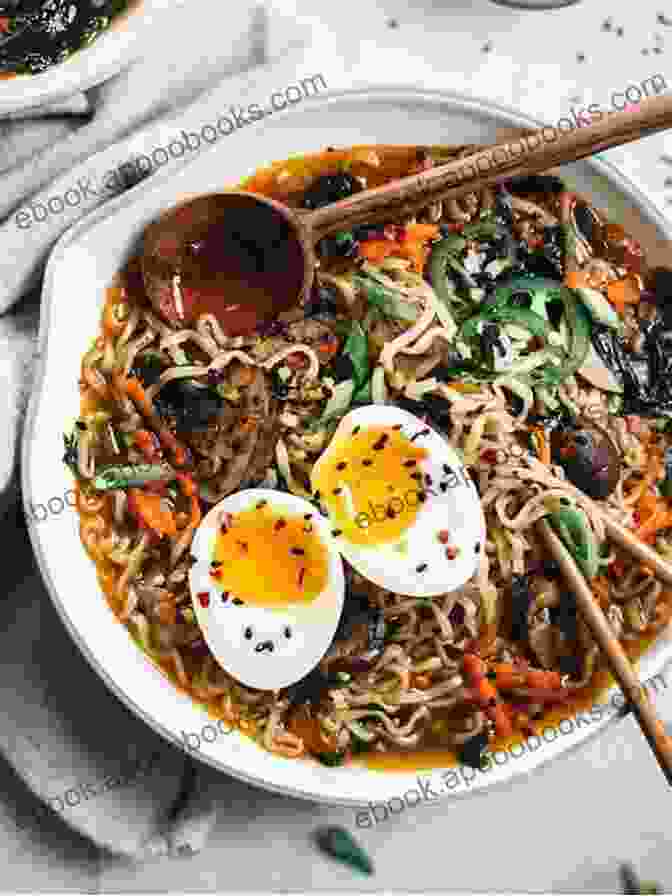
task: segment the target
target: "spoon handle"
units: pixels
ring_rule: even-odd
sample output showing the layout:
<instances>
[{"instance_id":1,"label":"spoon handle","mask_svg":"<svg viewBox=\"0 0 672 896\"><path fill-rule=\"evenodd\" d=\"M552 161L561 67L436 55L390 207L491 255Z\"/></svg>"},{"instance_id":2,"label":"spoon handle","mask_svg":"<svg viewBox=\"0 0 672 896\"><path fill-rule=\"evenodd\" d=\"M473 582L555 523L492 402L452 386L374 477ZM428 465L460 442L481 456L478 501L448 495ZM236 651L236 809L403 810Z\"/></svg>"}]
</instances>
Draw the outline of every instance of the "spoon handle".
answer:
<instances>
[{"instance_id":1,"label":"spoon handle","mask_svg":"<svg viewBox=\"0 0 672 896\"><path fill-rule=\"evenodd\" d=\"M537 522L537 528L550 552L558 563L565 579L575 596L578 609L607 662L610 670L627 699L668 783L672 786L672 742L648 697L630 661L613 632L602 610L597 603L585 579L559 538L544 519Z\"/></svg>"},{"instance_id":2,"label":"spoon handle","mask_svg":"<svg viewBox=\"0 0 672 896\"><path fill-rule=\"evenodd\" d=\"M548 126L519 139L487 148L467 157L441 165L428 171L406 177L301 215L302 222L314 243L326 235L358 225L411 215L435 200L459 197L506 178L531 174L590 156L602 150L627 143L672 127L672 94L643 100L635 111L614 111L598 122L567 132Z\"/></svg>"}]
</instances>

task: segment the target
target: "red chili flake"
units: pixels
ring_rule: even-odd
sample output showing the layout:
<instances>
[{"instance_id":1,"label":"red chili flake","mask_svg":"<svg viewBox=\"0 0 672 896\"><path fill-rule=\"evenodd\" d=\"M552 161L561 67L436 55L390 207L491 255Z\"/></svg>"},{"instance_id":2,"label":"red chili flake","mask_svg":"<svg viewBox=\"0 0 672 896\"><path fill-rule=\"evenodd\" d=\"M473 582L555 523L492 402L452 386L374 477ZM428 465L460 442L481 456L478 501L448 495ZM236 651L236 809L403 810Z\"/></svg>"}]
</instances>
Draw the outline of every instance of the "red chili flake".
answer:
<instances>
[{"instance_id":1,"label":"red chili flake","mask_svg":"<svg viewBox=\"0 0 672 896\"><path fill-rule=\"evenodd\" d=\"M248 552L248 544L245 542L241 540L237 540L236 542L240 547L243 552L246 553Z\"/></svg>"},{"instance_id":2,"label":"red chili flake","mask_svg":"<svg viewBox=\"0 0 672 896\"><path fill-rule=\"evenodd\" d=\"M295 352L284 358L284 363L292 370L299 370L308 366L308 360L304 353L300 352Z\"/></svg>"},{"instance_id":3,"label":"red chili flake","mask_svg":"<svg viewBox=\"0 0 672 896\"><path fill-rule=\"evenodd\" d=\"M385 239L396 241L400 238L400 232L401 228L396 225L392 224L388 224L384 226L383 231Z\"/></svg>"},{"instance_id":4,"label":"red chili flake","mask_svg":"<svg viewBox=\"0 0 672 896\"><path fill-rule=\"evenodd\" d=\"M455 560L459 553L459 549L456 547L451 545L446 548L446 555L447 559L451 560Z\"/></svg>"},{"instance_id":5,"label":"red chili flake","mask_svg":"<svg viewBox=\"0 0 672 896\"><path fill-rule=\"evenodd\" d=\"M609 566L608 569L611 575L617 579L621 579L625 575L625 570L623 562L619 559L615 559Z\"/></svg>"},{"instance_id":6,"label":"red chili flake","mask_svg":"<svg viewBox=\"0 0 672 896\"><path fill-rule=\"evenodd\" d=\"M461 233L464 229L464 222L458 221L454 222L448 222L447 227L450 232L456 232Z\"/></svg>"},{"instance_id":7,"label":"red chili flake","mask_svg":"<svg viewBox=\"0 0 672 896\"><path fill-rule=\"evenodd\" d=\"M497 459L497 453L496 449L489 448L482 452L480 456L481 461L485 463L496 463Z\"/></svg>"},{"instance_id":8,"label":"red chili flake","mask_svg":"<svg viewBox=\"0 0 672 896\"><path fill-rule=\"evenodd\" d=\"M641 522L641 515L639 511L635 511L633 514L633 522L635 526L639 527L639 526Z\"/></svg>"},{"instance_id":9,"label":"red chili flake","mask_svg":"<svg viewBox=\"0 0 672 896\"><path fill-rule=\"evenodd\" d=\"M222 574L222 570L218 568L214 569L210 569L210 577L217 580L217 579L221 579Z\"/></svg>"},{"instance_id":10,"label":"red chili flake","mask_svg":"<svg viewBox=\"0 0 672 896\"><path fill-rule=\"evenodd\" d=\"M298 577L298 585L299 587L303 587L304 578L305 578L306 569L305 567L301 567Z\"/></svg>"},{"instance_id":11,"label":"red chili flake","mask_svg":"<svg viewBox=\"0 0 672 896\"><path fill-rule=\"evenodd\" d=\"M224 513L221 518L220 526L220 530L221 534L227 534L228 530L232 524L232 515L229 513Z\"/></svg>"},{"instance_id":12,"label":"red chili flake","mask_svg":"<svg viewBox=\"0 0 672 896\"><path fill-rule=\"evenodd\" d=\"M442 530L438 532L437 537L440 543L447 544L450 539L450 534L448 530Z\"/></svg>"},{"instance_id":13,"label":"red chili flake","mask_svg":"<svg viewBox=\"0 0 672 896\"><path fill-rule=\"evenodd\" d=\"M641 246L637 240L626 237L623 242L625 247L623 265L635 273L641 273L643 254Z\"/></svg>"},{"instance_id":14,"label":"red chili flake","mask_svg":"<svg viewBox=\"0 0 672 896\"><path fill-rule=\"evenodd\" d=\"M277 531L281 530L282 528L286 527L287 524L285 520L281 518L276 521L274 525L274 530Z\"/></svg>"},{"instance_id":15,"label":"red chili flake","mask_svg":"<svg viewBox=\"0 0 672 896\"><path fill-rule=\"evenodd\" d=\"M559 451L560 455L564 458L570 458L576 456L577 452L577 449L575 445L570 444L560 447Z\"/></svg>"},{"instance_id":16,"label":"red chili flake","mask_svg":"<svg viewBox=\"0 0 672 896\"><path fill-rule=\"evenodd\" d=\"M210 601L210 596L209 592L205 591L206 592L200 592L197 594L197 598L202 608L208 608Z\"/></svg>"}]
</instances>

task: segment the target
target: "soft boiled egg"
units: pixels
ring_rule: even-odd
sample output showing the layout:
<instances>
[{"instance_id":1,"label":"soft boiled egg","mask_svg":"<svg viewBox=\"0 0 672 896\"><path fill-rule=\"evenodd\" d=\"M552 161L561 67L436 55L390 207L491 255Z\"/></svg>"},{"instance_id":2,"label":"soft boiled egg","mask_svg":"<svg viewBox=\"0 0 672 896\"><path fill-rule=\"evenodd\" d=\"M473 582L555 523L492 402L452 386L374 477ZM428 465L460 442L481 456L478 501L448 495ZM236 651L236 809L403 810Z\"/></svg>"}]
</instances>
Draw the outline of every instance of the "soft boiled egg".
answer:
<instances>
[{"instance_id":1,"label":"soft boiled egg","mask_svg":"<svg viewBox=\"0 0 672 896\"><path fill-rule=\"evenodd\" d=\"M301 679L316 666L331 644L341 615L345 592L343 565L328 521L304 498L264 488L239 491L215 505L202 520L190 549L196 560L188 575L195 616L215 660L240 683L263 690L278 690Z\"/></svg>"},{"instance_id":2,"label":"soft boiled egg","mask_svg":"<svg viewBox=\"0 0 672 896\"><path fill-rule=\"evenodd\" d=\"M439 433L407 411L390 405L371 405L354 410L342 419L329 445L312 469L311 486L316 499L327 511L339 551L360 574L382 588L405 596L430 596L447 593L461 586L476 572L485 541L485 521L476 488L460 457Z\"/></svg>"}]
</instances>

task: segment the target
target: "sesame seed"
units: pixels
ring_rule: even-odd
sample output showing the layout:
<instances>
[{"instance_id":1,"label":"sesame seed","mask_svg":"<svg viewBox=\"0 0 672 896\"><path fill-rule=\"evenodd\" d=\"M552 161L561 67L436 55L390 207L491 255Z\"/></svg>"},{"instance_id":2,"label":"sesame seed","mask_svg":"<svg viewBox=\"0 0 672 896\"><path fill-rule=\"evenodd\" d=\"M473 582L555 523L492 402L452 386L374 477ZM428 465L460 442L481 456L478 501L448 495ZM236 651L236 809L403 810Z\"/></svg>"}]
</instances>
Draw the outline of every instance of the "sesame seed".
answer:
<instances>
[{"instance_id":1,"label":"sesame seed","mask_svg":"<svg viewBox=\"0 0 672 896\"><path fill-rule=\"evenodd\" d=\"M425 474L425 481L426 485L431 486L433 481L431 476L429 474Z\"/></svg>"},{"instance_id":2,"label":"sesame seed","mask_svg":"<svg viewBox=\"0 0 672 896\"><path fill-rule=\"evenodd\" d=\"M385 433L380 436L380 438L372 445L373 449L377 451L382 450L389 439L389 435Z\"/></svg>"},{"instance_id":3,"label":"sesame seed","mask_svg":"<svg viewBox=\"0 0 672 896\"><path fill-rule=\"evenodd\" d=\"M291 554L297 556L302 556L305 554L305 550L302 548L297 547L293 547L290 551Z\"/></svg>"},{"instance_id":4,"label":"sesame seed","mask_svg":"<svg viewBox=\"0 0 672 896\"><path fill-rule=\"evenodd\" d=\"M333 529L331 533L333 537L337 537L341 535L342 535L343 530L341 529Z\"/></svg>"},{"instance_id":5,"label":"sesame seed","mask_svg":"<svg viewBox=\"0 0 672 896\"><path fill-rule=\"evenodd\" d=\"M419 564L416 568L416 572L421 573L427 570L429 564L425 563L421 563L423 564Z\"/></svg>"},{"instance_id":6,"label":"sesame seed","mask_svg":"<svg viewBox=\"0 0 672 896\"><path fill-rule=\"evenodd\" d=\"M338 488L333 489L332 494L336 496L340 495L343 491L344 490L340 487L336 487Z\"/></svg>"},{"instance_id":7,"label":"sesame seed","mask_svg":"<svg viewBox=\"0 0 672 896\"><path fill-rule=\"evenodd\" d=\"M261 499L256 505L256 509L260 509L267 505L268 503L269 502L265 499Z\"/></svg>"},{"instance_id":8,"label":"sesame seed","mask_svg":"<svg viewBox=\"0 0 672 896\"><path fill-rule=\"evenodd\" d=\"M402 430L403 428L403 424L397 424L393 426L393 430L398 431Z\"/></svg>"},{"instance_id":9,"label":"sesame seed","mask_svg":"<svg viewBox=\"0 0 672 896\"><path fill-rule=\"evenodd\" d=\"M418 492L417 495L418 499L421 503L426 501L427 497L426 493L424 492Z\"/></svg>"},{"instance_id":10,"label":"sesame seed","mask_svg":"<svg viewBox=\"0 0 672 896\"><path fill-rule=\"evenodd\" d=\"M416 465L417 461L413 459L411 459L404 462L404 467L412 467Z\"/></svg>"},{"instance_id":11,"label":"sesame seed","mask_svg":"<svg viewBox=\"0 0 672 896\"><path fill-rule=\"evenodd\" d=\"M314 515L315 514L310 513L306 513L305 515L304 513L304 519L307 520L307 521L312 519Z\"/></svg>"},{"instance_id":12,"label":"sesame seed","mask_svg":"<svg viewBox=\"0 0 672 896\"><path fill-rule=\"evenodd\" d=\"M442 468L444 473L447 475L451 475L453 472L452 468L447 464L444 463Z\"/></svg>"},{"instance_id":13,"label":"sesame seed","mask_svg":"<svg viewBox=\"0 0 672 896\"><path fill-rule=\"evenodd\" d=\"M359 433L361 429L361 427L360 425L356 425L352 431L352 435L355 435Z\"/></svg>"},{"instance_id":14,"label":"sesame seed","mask_svg":"<svg viewBox=\"0 0 672 896\"><path fill-rule=\"evenodd\" d=\"M287 524L285 520L281 518L276 521L274 525L274 530L278 531L285 527L286 527Z\"/></svg>"},{"instance_id":15,"label":"sesame seed","mask_svg":"<svg viewBox=\"0 0 672 896\"><path fill-rule=\"evenodd\" d=\"M363 463L364 466L371 466L373 462L371 459L365 458L362 463Z\"/></svg>"},{"instance_id":16,"label":"sesame seed","mask_svg":"<svg viewBox=\"0 0 672 896\"><path fill-rule=\"evenodd\" d=\"M234 598L232 602L235 605L239 606L244 604L244 602L239 598Z\"/></svg>"},{"instance_id":17,"label":"sesame seed","mask_svg":"<svg viewBox=\"0 0 672 896\"><path fill-rule=\"evenodd\" d=\"M347 465L346 461L341 461L336 465L336 469L339 471L346 469Z\"/></svg>"},{"instance_id":18,"label":"sesame seed","mask_svg":"<svg viewBox=\"0 0 672 896\"><path fill-rule=\"evenodd\" d=\"M313 497L315 500L319 501L321 494L319 490L318 490L314 492Z\"/></svg>"},{"instance_id":19,"label":"sesame seed","mask_svg":"<svg viewBox=\"0 0 672 896\"><path fill-rule=\"evenodd\" d=\"M447 491L448 485L446 482L441 482L439 485L440 490L444 493Z\"/></svg>"},{"instance_id":20,"label":"sesame seed","mask_svg":"<svg viewBox=\"0 0 672 896\"><path fill-rule=\"evenodd\" d=\"M387 517L391 519L394 519L396 515L394 510L390 507L388 507L386 513Z\"/></svg>"},{"instance_id":21,"label":"sesame seed","mask_svg":"<svg viewBox=\"0 0 672 896\"><path fill-rule=\"evenodd\" d=\"M418 472L416 472L411 474L411 478L417 481L421 481L422 479L422 474Z\"/></svg>"},{"instance_id":22,"label":"sesame seed","mask_svg":"<svg viewBox=\"0 0 672 896\"><path fill-rule=\"evenodd\" d=\"M241 551L245 554L247 553L247 542L245 541L240 541L240 539L236 539L236 544L240 547Z\"/></svg>"},{"instance_id":23,"label":"sesame seed","mask_svg":"<svg viewBox=\"0 0 672 896\"><path fill-rule=\"evenodd\" d=\"M229 593L227 592L221 592L221 593L220 597L222 602L225 603L228 601L229 597Z\"/></svg>"},{"instance_id":24,"label":"sesame seed","mask_svg":"<svg viewBox=\"0 0 672 896\"><path fill-rule=\"evenodd\" d=\"M477 542L475 545L475 553L478 554L479 554L481 550L481 546L480 542Z\"/></svg>"},{"instance_id":25,"label":"sesame seed","mask_svg":"<svg viewBox=\"0 0 672 896\"><path fill-rule=\"evenodd\" d=\"M222 562L220 561L212 560L210 566L214 569L216 569L222 566Z\"/></svg>"},{"instance_id":26,"label":"sesame seed","mask_svg":"<svg viewBox=\"0 0 672 896\"><path fill-rule=\"evenodd\" d=\"M194 565L198 562L198 558L193 555L194 554L190 554L188 555L188 559L190 566Z\"/></svg>"}]
</instances>

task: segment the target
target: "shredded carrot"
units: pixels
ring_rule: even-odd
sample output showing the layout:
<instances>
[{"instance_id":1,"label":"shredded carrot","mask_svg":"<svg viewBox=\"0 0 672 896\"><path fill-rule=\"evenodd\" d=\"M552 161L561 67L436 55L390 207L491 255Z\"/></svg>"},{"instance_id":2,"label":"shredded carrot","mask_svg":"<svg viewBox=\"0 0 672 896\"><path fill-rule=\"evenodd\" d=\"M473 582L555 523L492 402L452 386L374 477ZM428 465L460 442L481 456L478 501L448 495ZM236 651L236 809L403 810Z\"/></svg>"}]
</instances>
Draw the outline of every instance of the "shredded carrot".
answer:
<instances>
[{"instance_id":1,"label":"shredded carrot","mask_svg":"<svg viewBox=\"0 0 672 896\"><path fill-rule=\"evenodd\" d=\"M421 273L424 269L429 253L429 248L422 242L406 239L401 243L398 251L401 256L411 261L413 269L416 273Z\"/></svg>"},{"instance_id":2,"label":"shredded carrot","mask_svg":"<svg viewBox=\"0 0 672 896\"><path fill-rule=\"evenodd\" d=\"M294 713L289 720L287 726L290 731L302 740L305 749L314 754L333 751L336 746L335 739L329 739L325 738L318 720L316 717L306 717L298 713Z\"/></svg>"},{"instance_id":3,"label":"shredded carrot","mask_svg":"<svg viewBox=\"0 0 672 896\"><path fill-rule=\"evenodd\" d=\"M139 489L133 488L128 490L129 504L129 510L136 515L142 523L158 535L162 536L166 535L173 536L177 534L177 527L174 514L164 505L160 495L146 493Z\"/></svg>"},{"instance_id":4,"label":"shredded carrot","mask_svg":"<svg viewBox=\"0 0 672 896\"><path fill-rule=\"evenodd\" d=\"M117 319L114 313L114 308L123 301L124 293L123 288L113 287L107 290L107 298L102 320L103 330L110 336L117 336L122 332L126 325L126 321Z\"/></svg>"},{"instance_id":5,"label":"shredded carrot","mask_svg":"<svg viewBox=\"0 0 672 896\"><path fill-rule=\"evenodd\" d=\"M498 689L509 689L516 686L522 679L516 674L516 670L512 663L497 663L494 668L496 675L496 685Z\"/></svg>"},{"instance_id":6,"label":"shredded carrot","mask_svg":"<svg viewBox=\"0 0 672 896\"><path fill-rule=\"evenodd\" d=\"M639 527L635 532L636 536L643 541L653 540L656 533L661 530L672 527L672 512L668 511L666 506L663 505L650 515L648 519L643 523Z\"/></svg>"},{"instance_id":7,"label":"shredded carrot","mask_svg":"<svg viewBox=\"0 0 672 896\"><path fill-rule=\"evenodd\" d=\"M501 736L508 737L514 732L508 713L504 708L496 688L485 676L485 665L479 656L467 653L463 659L464 671L469 683L473 687L489 718L494 722L496 733Z\"/></svg>"},{"instance_id":8,"label":"shredded carrot","mask_svg":"<svg viewBox=\"0 0 672 896\"><path fill-rule=\"evenodd\" d=\"M438 225L432 224L415 223L407 225L404 229L404 239L410 241L417 242L430 240L434 239L438 236L440 231Z\"/></svg>"},{"instance_id":9,"label":"shredded carrot","mask_svg":"<svg viewBox=\"0 0 672 896\"><path fill-rule=\"evenodd\" d=\"M255 377L255 372L253 367L249 366L243 366L238 372L237 376L238 382L241 386L247 386L251 385Z\"/></svg>"},{"instance_id":10,"label":"shredded carrot","mask_svg":"<svg viewBox=\"0 0 672 896\"><path fill-rule=\"evenodd\" d=\"M612 281L607 285L607 296L609 300L619 312L622 316L624 312L626 304L634 305L639 303L641 291L638 281L634 275L628 275L618 280Z\"/></svg>"},{"instance_id":11,"label":"shredded carrot","mask_svg":"<svg viewBox=\"0 0 672 896\"><path fill-rule=\"evenodd\" d=\"M9 17L2 16L4 17L0 17L0 32L8 32L10 24L11 21Z\"/></svg>"},{"instance_id":12,"label":"shredded carrot","mask_svg":"<svg viewBox=\"0 0 672 896\"><path fill-rule=\"evenodd\" d=\"M557 689L561 687L561 677L559 672L553 671L530 669L526 675L526 686L530 688L541 689Z\"/></svg>"},{"instance_id":13,"label":"shredded carrot","mask_svg":"<svg viewBox=\"0 0 672 896\"><path fill-rule=\"evenodd\" d=\"M160 456L161 452L153 433L148 430L137 430L133 437L133 443L142 453L148 462L155 462Z\"/></svg>"},{"instance_id":14,"label":"shredded carrot","mask_svg":"<svg viewBox=\"0 0 672 896\"><path fill-rule=\"evenodd\" d=\"M164 601L158 604L158 614L159 620L162 624L171 625L175 625L177 621L177 609L174 603Z\"/></svg>"},{"instance_id":15,"label":"shredded carrot","mask_svg":"<svg viewBox=\"0 0 672 896\"><path fill-rule=\"evenodd\" d=\"M536 436L538 440L538 455L540 462L549 467L551 463L551 454L549 441L543 428L539 427L532 427L531 430Z\"/></svg>"},{"instance_id":16,"label":"shredded carrot","mask_svg":"<svg viewBox=\"0 0 672 896\"><path fill-rule=\"evenodd\" d=\"M146 418L155 419L156 415L140 381L134 377L125 378L119 374L113 374L113 379L116 387L122 394L126 393L135 403ZM183 466L187 463L188 455L186 450L167 427L161 426L158 432L158 437L162 445L173 454L174 463L179 466Z\"/></svg>"},{"instance_id":17,"label":"shredded carrot","mask_svg":"<svg viewBox=\"0 0 672 896\"><path fill-rule=\"evenodd\" d=\"M583 271L567 271L564 278L564 285L571 289L590 286L590 275Z\"/></svg>"},{"instance_id":18,"label":"shredded carrot","mask_svg":"<svg viewBox=\"0 0 672 896\"><path fill-rule=\"evenodd\" d=\"M379 262L392 255L397 254L400 248L400 244L392 240L374 240L365 241L360 243L358 251L359 255L369 261L374 262Z\"/></svg>"}]
</instances>

